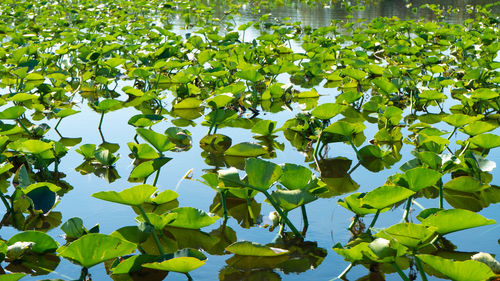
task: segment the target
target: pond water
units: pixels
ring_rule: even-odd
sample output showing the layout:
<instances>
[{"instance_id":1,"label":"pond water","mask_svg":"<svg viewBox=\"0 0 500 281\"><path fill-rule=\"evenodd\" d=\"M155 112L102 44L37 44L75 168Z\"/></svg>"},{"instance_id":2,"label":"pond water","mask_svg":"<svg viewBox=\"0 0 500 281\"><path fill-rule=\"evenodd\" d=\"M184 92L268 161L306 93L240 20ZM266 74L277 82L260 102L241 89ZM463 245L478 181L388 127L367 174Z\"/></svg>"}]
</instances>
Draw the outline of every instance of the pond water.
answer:
<instances>
[{"instance_id":1,"label":"pond water","mask_svg":"<svg viewBox=\"0 0 500 281\"><path fill-rule=\"evenodd\" d=\"M57 129L64 137L83 138L80 143L68 151L59 164L59 171L67 175L64 179L74 188L61 197L54 210L62 213L62 223L73 217L81 218L87 230L98 223L100 233L109 234L121 227L135 225L136 215L130 207L94 198L92 194L102 191L120 191L135 185L127 180L134 166L127 143L133 142L137 129L127 123L131 116L142 113L134 107L126 107L104 113L101 136L97 128L102 115L89 107L90 101L76 94L73 108L82 112L64 118ZM353 213L338 205L337 201L351 194L340 191L341 195L318 199L306 205L309 226L304 240L317 244L316 252L327 255L317 268L311 268L300 273L288 272L282 269L265 271L268 280L329 280L339 275L349 263L331 248L336 244L346 245L352 237L348 229ZM414 14L411 9L429 1L381 1L369 3L362 9L348 13L342 4L333 4L327 7L311 7L306 4L295 2L270 9L262 8L256 15L252 10L252 2L242 6L240 18L235 18L236 27L248 21L259 22L262 16L269 13L271 19L291 18L286 22L302 22L302 26L310 26L314 29L329 25L332 20L354 21L360 19L371 20L378 17L397 17L401 19L418 19L435 20L435 15L428 9L422 9ZM157 183L159 190L174 189L179 195L178 200L181 207L189 206L209 212L216 193L208 186L200 182L201 176L215 168L229 168L211 165L205 157L206 153L199 144L209 131L209 126L200 124L211 111L208 104L198 118L192 118L189 126L183 127L191 132L192 148L186 151L165 153L171 160L162 167ZM119 149L114 154L119 154L120 158L114 165L118 178L110 183L106 178L97 176L93 173L83 174L75 170L85 159L74 150L84 144L102 144L103 138L109 143L119 144ZM276 128L281 128L288 120L321 104L333 103L343 89L327 87L326 80L314 86L321 97L312 99L295 99L280 111L273 114L261 104L256 108L260 113L255 117L277 121ZM498 223L448 234L446 238L457 245L457 252L486 252L500 254L498 242L500 230ZM360 187L355 192L367 192L384 185L390 176L401 172L398 167L415 158L411 153L415 146L404 144L400 152L401 159L388 168L373 172L362 166L356 167L350 175L354 183ZM262 225L273 224L267 216L274 210L260 193L255 198L261 208L262 223L249 228L242 228L235 219L230 217L227 223L235 232L238 241L249 241L266 244L276 241L279 235L278 230L270 231ZM277 164L292 163L308 167L316 176L321 176L313 159L292 145L282 131L277 131L273 142L283 145L283 149L275 149L275 155L267 160ZM236 280L227 275L219 275L231 255L207 255L206 264L190 273L194 280ZM490 1L436 1L444 5L456 7L459 12L445 15L442 21L459 25L472 15L466 12L468 5L484 5ZM323 158L328 159L343 157L352 161L347 170L358 164L357 155L348 142L337 142L327 145ZM80 267L63 259L54 272L43 276L26 276L21 280L37 280L44 278L76 279L80 273ZM248 129L221 126L216 132L230 137L233 145L245 142L264 142ZM402 221L404 206L400 206L380 215L375 228L383 229ZM420 197L413 206L412 221L418 223L416 216L422 208L437 208L437 200ZM154 131L162 132L178 123L179 118L170 113L164 114L165 120L153 126ZM500 220L500 204L493 204L477 212L488 219ZM102 263L88 270L94 280L111 280ZM198 27L184 28L184 22L180 19L173 22L172 32L183 35L196 31ZM366 139L359 148L369 144L379 130L376 124L368 124L364 132ZM55 129L58 119L44 120L52 129L44 135L44 139L55 140L61 139ZM348 274L348 280L355 280L370 273L365 267L357 265ZM289 218L300 231L303 226L302 215L298 207L289 213ZM65 244L64 232L58 226L46 232L61 245ZM460 132L451 138L450 151L458 151L462 148L454 141L468 139L466 134ZM252 27L245 32L245 41L250 42L261 35L258 29ZM125 101L128 96L121 90L125 86L135 86L129 81L120 81L116 91L122 95L116 100ZM20 231L8 226L3 226L1 238L7 240ZM290 45L293 52L304 52L301 40L291 40ZM497 148L486 155L488 160L499 162L500 156ZM167 97L161 101L169 112L173 97L165 90ZM290 74L277 75L277 81L286 84L290 84ZM209 233L223 224L220 218L216 223L201 230ZM186 276L176 273L170 273L166 280L184 280ZM498 184L499 171L493 168L491 185ZM241 114L241 119L252 120L253 114L249 109ZM311 89L307 85L293 85L294 89L303 92ZM396 273L384 275L387 280L399 280L400 276ZM449 100L443 103L445 110L460 102ZM450 132L450 126L442 123L432 126ZM429 106L429 112L439 113L438 106ZM214 16L224 17L222 10L215 9ZM449 173L442 178L445 183L452 179ZM364 220L367 225L374 216L369 214ZM405 137L412 133L403 127L402 132ZM451 205L445 201L443 208L452 209ZM405 108L403 116L410 114L410 108ZM500 129L496 128L491 133L498 135ZM325 160L324 168L328 169L330 164ZM6 104L0 110L7 108L12 104ZM184 179L188 173L193 179ZM336 173L335 169L323 173ZM152 183L153 174L147 182ZM350 42L344 42L344 46L349 46ZM33 113L29 108L26 115ZM9 94L7 88L3 94Z\"/></svg>"}]
</instances>

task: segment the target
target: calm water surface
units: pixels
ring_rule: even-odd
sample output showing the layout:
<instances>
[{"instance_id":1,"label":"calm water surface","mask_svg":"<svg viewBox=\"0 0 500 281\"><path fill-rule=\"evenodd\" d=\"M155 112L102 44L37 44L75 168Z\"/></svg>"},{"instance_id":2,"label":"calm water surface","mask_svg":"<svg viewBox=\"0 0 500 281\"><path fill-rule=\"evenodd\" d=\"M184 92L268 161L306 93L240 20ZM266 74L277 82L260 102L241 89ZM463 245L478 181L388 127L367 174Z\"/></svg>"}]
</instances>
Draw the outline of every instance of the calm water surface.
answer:
<instances>
[{"instance_id":1,"label":"calm water surface","mask_svg":"<svg viewBox=\"0 0 500 281\"><path fill-rule=\"evenodd\" d=\"M118 152L121 157L116 166L118 173L123 177L111 184L93 175L81 175L73 169L83 161L82 157L72 149L60 165L60 170L68 175L66 180L74 186L73 190L65 195L56 209L63 214L63 222L72 217L81 217L87 229L99 223L101 232L108 234L122 226L135 225L134 219L136 215L128 207L96 199L89 195L102 190L114 190L118 191L133 185L126 180L132 168L127 142L131 141L135 133L135 129L127 123L128 119L139 112L132 108L127 108L105 114L103 131L106 141L120 144L121 148ZM299 275L279 273L283 280L328 280L338 275L348 264L330 248L337 242L344 244L351 238L346 229L349 225L352 214L337 204L338 197L327 199L321 199L307 205L308 216L310 225L306 237L307 241L317 241L318 246L327 250L328 255L319 267ZM198 144L201 138L207 134L208 127L198 126L186 128L192 133L193 146L190 151L178 153L168 153L173 159L163 167L158 183L160 190L178 188L180 206L191 206L208 211L215 193L208 187L196 181L185 180L179 184L180 180L188 170L193 169L195 178L199 179L205 169L214 168L204 163ZM288 6L276 8L270 11L264 9L257 15L252 14L249 6L242 8L242 18L237 22L258 21L261 14L270 13L276 18L290 17L291 22L299 21L314 28L329 25L332 19L345 19L349 14L338 4L325 8L321 7L311 8L301 3L293 3ZM499 230L498 224L459 232L446 237L458 245L459 251L485 251L495 254L500 254L500 249L497 242ZM82 113L65 118L59 127L62 134L68 137L83 137L81 144L91 143L100 144L101 140L97 130L100 115L90 109L86 104L81 104ZM423 17L427 19L435 18L430 11L420 11L415 15L406 5L411 2L415 8L427 1L398 1L392 0L370 4L362 11L354 11L353 19L372 19L379 16L411 19ZM411 158L410 148L407 144L402 151L403 159L389 170L373 173L360 166L351 176L360 186L359 192L367 191L384 184L388 176L396 172L399 166ZM277 231L271 232L263 228L242 229L231 217L228 224L236 231L238 240L247 240L265 244L275 240ZM206 265L190 273L195 280L217 280L219 272L223 267L228 256L209 256ZM285 151L278 151L274 163L290 162L308 166L312 163L304 163L304 156L299 152L283 137L282 133L278 133L278 142L285 143ZM459 9L459 13L447 16L444 20L451 23L460 23L469 16L465 11L466 5L485 4L490 1L450 1L439 1L445 5L453 5ZM230 136L234 144L253 140L252 135L248 130L230 128L221 128L217 132ZM266 113L258 117L278 121L278 127L299 112L303 105L294 102L292 111L285 111L275 114ZM79 277L80 267L63 260L56 270L66 275L50 274L51 278ZM355 161L356 157L349 146L342 144L336 144L329 147L329 157L343 156ZM380 216L376 227L385 227L398 222L402 216L402 208ZM500 221L500 206L496 204L479 212L484 216ZM91 268L90 272L94 280L109 280L102 265ZM333 102L336 90L316 88L323 95L318 102ZM348 275L351 281L369 273L367 269L357 265ZM262 202L262 215L266 216L272 209L261 197L257 197L258 202ZM293 210L290 218L301 228L300 210ZM63 244L62 231L58 228L50 231L52 237L57 237L59 243ZM167 121L154 126L156 131L162 131L174 125ZM500 164L500 154L495 149L487 158ZM425 207L435 207L437 200L427 201L419 198L418 202ZM184 275L171 273L166 280L185 280ZM5 240L16 232L11 229L5 228L2 235ZM367 139L371 139L375 133L375 128L368 127L365 132ZM185 33L190 31L181 29L183 23L176 23L174 32ZM499 173L497 168L493 172L493 184L498 183ZM258 36L257 31L249 30L246 35L249 39ZM399 280L399 276L393 274L387 276L388 280ZM59 139L52 129L47 137ZM204 230L208 232L223 222L219 221L214 225ZM22 280L38 280L38 277L27 277ZM193 121L198 124L202 121L203 116ZM282 77L283 83L289 83L286 77ZM294 48L299 49L299 44L294 42ZM53 128L55 123L48 124ZM371 216L364 220L369 221Z\"/></svg>"}]
</instances>

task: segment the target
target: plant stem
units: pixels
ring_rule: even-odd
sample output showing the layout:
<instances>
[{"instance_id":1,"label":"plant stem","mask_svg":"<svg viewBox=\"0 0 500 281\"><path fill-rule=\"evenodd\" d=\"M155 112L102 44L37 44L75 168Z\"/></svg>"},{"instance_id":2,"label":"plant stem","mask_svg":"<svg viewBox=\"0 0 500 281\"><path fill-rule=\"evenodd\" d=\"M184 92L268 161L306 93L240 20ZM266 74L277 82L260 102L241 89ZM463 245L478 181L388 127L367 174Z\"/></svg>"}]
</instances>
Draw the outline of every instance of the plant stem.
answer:
<instances>
[{"instance_id":1,"label":"plant stem","mask_svg":"<svg viewBox=\"0 0 500 281\"><path fill-rule=\"evenodd\" d=\"M105 115L104 110L101 114L100 120L99 123L98 128L100 131L102 126L104 115L104 113Z\"/></svg>"},{"instance_id":2,"label":"plant stem","mask_svg":"<svg viewBox=\"0 0 500 281\"><path fill-rule=\"evenodd\" d=\"M6 199L4 194L0 192L0 197L7 210L7 213L11 213L12 211L12 209L9 204L7 200Z\"/></svg>"},{"instance_id":3,"label":"plant stem","mask_svg":"<svg viewBox=\"0 0 500 281\"><path fill-rule=\"evenodd\" d=\"M157 187L156 186L159 176L161 170L161 166L157 171L153 182L153 186Z\"/></svg>"},{"instance_id":4,"label":"plant stem","mask_svg":"<svg viewBox=\"0 0 500 281\"><path fill-rule=\"evenodd\" d=\"M355 215L354 219L353 219L348 228L349 231L351 231L354 226L358 221L359 220L359 216L357 215Z\"/></svg>"},{"instance_id":5,"label":"plant stem","mask_svg":"<svg viewBox=\"0 0 500 281\"><path fill-rule=\"evenodd\" d=\"M221 197L223 212L224 219L223 223L224 225L226 224L228 219L228 215L226 203L226 194L227 190L222 190L221 193Z\"/></svg>"},{"instance_id":6,"label":"plant stem","mask_svg":"<svg viewBox=\"0 0 500 281\"><path fill-rule=\"evenodd\" d=\"M26 126L22 123L20 119L16 119L16 120L21 127L26 131L29 136L31 136L31 133Z\"/></svg>"},{"instance_id":7,"label":"plant stem","mask_svg":"<svg viewBox=\"0 0 500 281\"><path fill-rule=\"evenodd\" d=\"M318 136L317 142L313 153L314 157L317 158L318 154L318 149L321 142L321 140L322 130Z\"/></svg>"},{"instance_id":8,"label":"plant stem","mask_svg":"<svg viewBox=\"0 0 500 281\"><path fill-rule=\"evenodd\" d=\"M372 228L375 224L378 218L380 213L380 208L376 213L368 228L368 229Z\"/></svg>"},{"instance_id":9,"label":"plant stem","mask_svg":"<svg viewBox=\"0 0 500 281\"><path fill-rule=\"evenodd\" d=\"M338 275L336 279L344 279L346 275L353 267L354 266L353 263L350 263L344 270L340 275Z\"/></svg>"},{"instance_id":10,"label":"plant stem","mask_svg":"<svg viewBox=\"0 0 500 281\"><path fill-rule=\"evenodd\" d=\"M306 209L305 205L304 204L300 206L302 207L301 208L302 214L304 225L302 233L302 235L306 236L305 235L309 226L309 224Z\"/></svg>"},{"instance_id":11,"label":"plant stem","mask_svg":"<svg viewBox=\"0 0 500 281\"><path fill-rule=\"evenodd\" d=\"M349 142L354 150L360 162L364 161L363 160L362 156L361 155L356 147L353 142L351 137L349 137Z\"/></svg>"},{"instance_id":12,"label":"plant stem","mask_svg":"<svg viewBox=\"0 0 500 281\"><path fill-rule=\"evenodd\" d=\"M81 273L79 278L78 281L85 281L85 279L88 274L88 269L86 267L82 267Z\"/></svg>"},{"instance_id":13,"label":"plant stem","mask_svg":"<svg viewBox=\"0 0 500 281\"><path fill-rule=\"evenodd\" d=\"M442 209L443 209L444 203L443 196L444 198L443 193L443 186L442 181L441 179L438 183L439 191L439 208Z\"/></svg>"},{"instance_id":14,"label":"plant stem","mask_svg":"<svg viewBox=\"0 0 500 281\"><path fill-rule=\"evenodd\" d=\"M412 200L413 196L410 196L407 200L406 206L403 219L404 219L405 222L409 222L408 217L409 217L410 209L412 204Z\"/></svg>"},{"instance_id":15,"label":"plant stem","mask_svg":"<svg viewBox=\"0 0 500 281\"><path fill-rule=\"evenodd\" d=\"M54 129L59 136L60 137L62 138L62 136L58 130L59 129L57 129L63 118L60 118L55 127L54 128Z\"/></svg>"},{"instance_id":16,"label":"plant stem","mask_svg":"<svg viewBox=\"0 0 500 281\"><path fill-rule=\"evenodd\" d=\"M410 281L410 280L397 264L394 262L392 263L391 263L396 270L397 272L404 281Z\"/></svg>"},{"instance_id":17,"label":"plant stem","mask_svg":"<svg viewBox=\"0 0 500 281\"><path fill-rule=\"evenodd\" d=\"M194 280L193 279L189 273L187 271L185 274L188 280L190 281Z\"/></svg>"},{"instance_id":18,"label":"plant stem","mask_svg":"<svg viewBox=\"0 0 500 281\"><path fill-rule=\"evenodd\" d=\"M156 229L153 229L152 234L161 256L164 256L165 254L165 253L162 247L158 236L155 230ZM141 214L144 219L144 220L148 225L152 225L151 224L142 206L140 205L137 206L140 211Z\"/></svg>"},{"instance_id":19,"label":"plant stem","mask_svg":"<svg viewBox=\"0 0 500 281\"><path fill-rule=\"evenodd\" d=\"M422 280L423 281L428 281L427 277L424 270L420 260L419 260L417 256L414 256L416 264L421 276Z\"/></svg>"}]
</instances>

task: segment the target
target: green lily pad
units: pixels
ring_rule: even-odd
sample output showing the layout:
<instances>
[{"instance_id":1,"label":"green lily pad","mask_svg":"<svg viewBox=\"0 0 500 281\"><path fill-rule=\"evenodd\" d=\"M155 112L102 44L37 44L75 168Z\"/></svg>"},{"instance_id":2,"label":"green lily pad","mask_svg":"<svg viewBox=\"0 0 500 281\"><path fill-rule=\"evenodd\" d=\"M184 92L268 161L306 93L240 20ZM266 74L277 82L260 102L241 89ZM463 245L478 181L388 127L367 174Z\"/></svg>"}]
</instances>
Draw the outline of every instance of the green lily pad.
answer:
<instances>
[{"instance_id":1,"label":"green lily pad","mask_svg":"<svg viewBox=\"0 0 500 281\"><path fill-rule=\"evenodd\" d=\"M245 172L247 172L247 176L249 184L251 185L265 190L269 188L272 184L278 180L282 173L281 167L278 165L271 162L262 160L257 158L250 158L246 160Z\"/></svg>"},{"instance_id":2,"label":"green lily pad","mask_svg":"<svg viewBox=\"0 0 500 281\"><path fill-rule=\"evenodd\" d=\"M378 209L382 209L391 206L396 203L406 199L411 196L415 194L415 192L406 188L399 186L381 186L365 194L361 201L363 207L367 206L368 207Z\"/></svg>"},{"instance_id":3,"label":"green lily pad","mask_svg":"<svg viewBox=\"0 0 500 281\"><path fill-rule=\"evenodd\" d=\"M298 165L290 163L286 163L282 165L282 174L280 178L279 177L279 182L288 189L292 190L299 189L304 189L308 187L308 185L312 178L312 174L311 170L305 167Z\"/></svg>"},{"instance_id":4,"label":"green lily pad","mask_svg":"<svg viewBox=\"0 0 500 281\"><path fill-rule=\"evenodd\" d=\"M185 99L184 99L180 102L174 105L173 106L174 109L190 109L199 108L202 102L202 101L196 98L187 98Z\"/></svg>"},{"instance_id":5,"label":"green lily pad","mask_svg":"<svg viewBox=\"0 0 500 281\"><path fill-rule=\"evenodd\" d=\"M474 136L482 134L493 130L497 128L498 124L491 122L477 121L475 121L470 123L466 126L461 129L462 131L471 136Z\"/></svg>"},{"instance_id":6,"label":"green lily pad","mask_svg":"<svg viewBox=\"0 0 500 281\"><path fill-rule=\"evenodd\" d=\"M298 190L285 190L279 189L271 193L271 195L278 203L284 210L289 211L296 208L300 206L312 202L318 198L306 190L296 189Z\"/></svg>"},{"instance_id":7,"label":"green lily pad","mask_svg":"<svg viewBox=\"0 0 500 281\"><path fill-rule=\"evenodd\" d=\"M129 254L135 251L137 245L112 236L101 234L93 233L85 235L66 246L59 247L58 254L63 257L75 262L84 267L88 268L110 259Z\"/></svg>"},{"instance_id":8,"label":"green lily pad","mask_svg":"<svg viewBox=\"0 0 500 281\"><path fill-rule=\"evenodd\" d=\"M0 275L0 281L16 281L21 279L27 275L28 274L22 273L9 273L11 274L6 274Z\"/></svg>"},{"instance_id":9,"label":"green lily pad","mask_svg":"<svg viewBox=\"0 0 500 281\"><path fill-rule=\"evenodd\" d=\"M150 185L145 184L141 185L137 185L119 192L111 191L103 191L92 194L93 197L103 200L121 204L132 206L138 206L150 200L151 195L157 191L157 188Z\"/></svg>"},{"instance_id":10,"label":"green lily pad","mask_svg":"<svg viewBox=\"0 0 500 281\"><path fill-rule=\"evenodd\" d=\"M364 124L360 123L353 123L345 121L337 121L326 128L325 127L324 132L333 133L348 137L352 137L355 134L361 133L366 127Z\"/></svg>"},{"instance_id":11,"label":"green lily pad","mask_svg":"<svg viewBox=\"0 0 500 281\"><path fill-rule=\"evenodd\" d=\"M471 143L480 147L487 149L495 148L500 146L500 136L492 134L486 133L472 137L470 140Z\"/></svg>"},{"instance_id":12,"label":"green lily pad","mask_svg":"<svg viewBox=\"0 0 500 281\"><path fill-rule=\"evenodd\" d=\"M31 248L31 251L40 254L51 252L55 252L58 246L57 242L53 238L46 234L42 232L36 231L26 231L17 234L11 237L7 242L8 246L12 245L17 242L32 242L34 243Z\"/></svg>"},{"instance_id":13,"label":"green lily pad","mask_svg":"<svg viewBox=\"0 0 500 281\"><path fill-rule=\"evenodd\" d=\"M487 219L481 215L471 211L462 209L451 209L449 210L443 210L428 216L420 221L422 225L431 226L437 227L436 233L437 232L442 235L466 229L487 225L495 224L497 222L491 219Z\"/></svg>"},{"instance_id":14,"label":"green lily pad","mask_svg":"<svg viewBox=\"0 0 500 281\"><path fill-rule=\"evenodd\" d=\"M288 253L289 251L285 249L269 247L258 243L246 241L239 241L241 242L236 242L226 247L226 251L230 252L237 255L246 256L254 256L267 257L278 256L283 255Z\"/></svg>"},{"instance_id":15,"label":"green lily pad","mask_svg":"<svg viewBox=\"0 0 500 281\"><path fill-rule=\"evenodd\" d=\"M156 171L157 171L164 165L169 162L172 158L165 157L161 157L156 159L144 162L136 166L132 171L130 175L130 179L143 179L147 177Z\"/></svg>"},{"instance_id":16,"label":"green lily pad","mask_svg":"<svg viewBox=\"0 0 500 281\"><path fill-rule=\"evenodd\" d=\"M410 189L416 192L426 187L430 186L435 185L442 175L437 171L426 168L421 167L417 167L409 170L405 172L404 176L407 182Z\"/></svg>"},{"instance_id":17,"label":"green lily pad","mask_svg":"<svg viewBox=\"0 0 500 281\"><path fill-rule=\"evenodd\" d=\"M481 281L488 280L496 275L491 270L486 264L477 261L472 260L462 261L454 261L437 256L429 255L417 255L418 258L426 264L442 274L453 280L458 281Z\"/></svg>"},{"instance_id":18,"label":"green lily pad","mask_svg":"<svg viewBox=\"0 0 500 281\"><path fill-rule=\"evenodd\" d=\"M186 273L196 269L204 265L206 261L193 257L179 257L177 258L173 258L162 262L148 263L142 265L143 267L150 268L158 270L170 271L182 273Z\"/></svg>"},{"instance_id":19,"label":"green lily pad","mask_svg":"<svg viewBox=\"0 0 500 281\"><path fill-rule=\"evenodd\" d=\"M136 129L138 135L139 135L145 140L158 150L159 152L163 152L168 151L173 149L176 145L169 140L167 136L153 131L148 129L141 128L137 128L139 129Z\"/></svg>"},{"instance_id":20,"label":"green lily pad","mask_svg":"<svg viewBox=\"0 0 500 281\"><path fill-rule=\"evenodd\" d=\"M154 228L158 230L162 230L165 226L173 222L177 217L177 213L169 213L160 215L153 213L146 213L146 215L149 221ZM146 222L143 216L141 215L137 217L136 216L136 221L141 222L139 223L144 223Z\"/></svg>"},{"instance_id":21,"label":"green lily pad","mask_svg":"<svg viewBox=\"0 0 500 281\"><path fill-rule=\"evenodd\" d=\"M225 151L225 155L231 156L248 157L256 157L267 153L267 151L263 146L256 144L247 142L243 142L235 145L231 147Z\"/></svg>"},{"instance_id":22,"label":"green lily pad","mask_svg":"<svg viewBox=\"0 0 500 281\"><path fill-rule=\"evenodd\" d=\"M338 199L338 204L350 211L353 212L358 215L363 216L369 214L373 214L377 212L377 210L378 209L361 207L362 203L362 199L365 194L363 193L354 193L343 199Z\"/></svg>"},{"instance_id":23,"label":"green lily pad","mask_svg":"<svg viewBox=\"0 0 500 281\"><path fill-rule=\"evenodd\" d=\"M220 218L217 216L210 216L202 210L190 207L182 207L171 210L170 214L177 214L177 219L167 225L181 228L194 229L199 229L203 227L211 225Z\"/></svg>"},{"instance_id":24,"label":"green lily pad","mask_svg":"<svg viewBox=\"0 0 500 281\"><path fill-rule=\"evenodd\" d=\"M436 228L410 223L400 223L387 228L382 230L375 235L375 237L383 238L389 240L393 240L409 248L413 248L414 249L424 245L432 240L436 235Z\"/></svg>"},{"instance_id":25,"label":"green lily pad","mask_svg":"<svg viewBox=\"0 0 500 281\"><path fill-rule=\"evenodd\" d=\"M448 115L442 119L445 122L455 127L461 127L468 124L472 123L472 122L482 118L482 115L475 116L471 116L462 114L450 114L452 115Z\"/></svg>"},{"instance_id":26,"label":"green lily pad","mask_svg":"<svg viewBox=\"0 0 500 281\"><path fill-rule=\"evenodd\" d=\"M311 111L311 115L319 119L326 120L328 120L334 117L340 113L346 108L344 105L331 103L325 103L316 107Z\"/></svg>"},{"instance_id":27,"label":"green lily pad","mask_svg":"<svg viewBox=\"0 0 500 281\"><path fill-rule=\"evenodd\" d=\"M21 106L12 106L0 112L0 119L6 119L11 120L19 118L26 110L27 109Z\"/></svg>"},{"instance_id":28,"label":"green lily pad","mask_svg":"<svg viewBox=\"0 0 500 281\"><path fill-rule=\"evenodd\" d=\"M462 176L453 179L447 182L443 185L443 188L459 191L466 192L474 192L479 191L485 188L487 188L487 185L483 185L479 180L470 176Z\"/></svg>"}]
</instances>

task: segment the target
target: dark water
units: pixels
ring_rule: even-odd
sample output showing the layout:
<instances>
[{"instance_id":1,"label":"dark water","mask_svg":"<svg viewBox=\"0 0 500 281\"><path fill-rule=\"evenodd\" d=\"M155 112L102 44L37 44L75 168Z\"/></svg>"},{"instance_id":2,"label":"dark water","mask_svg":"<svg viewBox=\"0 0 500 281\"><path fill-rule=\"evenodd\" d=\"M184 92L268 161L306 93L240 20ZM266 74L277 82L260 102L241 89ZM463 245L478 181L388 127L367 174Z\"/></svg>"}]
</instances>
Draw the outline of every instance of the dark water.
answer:
<instances>
[{"instance_id":1,"label":"dark water","mask_svg":"<svg viewBox=\"0 0 500 281\"><path fill-rule=\"evenodd\" d=\"M63 222L72 217L81 217L87 229L99 223L101 232L108 234L122 226L135 225L134 219L136 216L129 207L96 199L89 195L104 190L119 190L133 186L126 180L132 167L126 142L131 142L136 130L126 123L131 116L139 113L135 109L127 108L105 114L103 131L106 141L120 144L121 148L118 152L121 157L115 166L122 178L111 184L93 175L81 175L73 169L83 161L82 157L73 150L64 158L60 166L61 171L67 174L66 180L74 186L55 209L63 213ZM307 241L316 241L319 247L327 250L328 255L318 268L309 270L299 275L295 274L286 275L278 272L284 280L328 280L337 276L348 264L330 248L338 242L344 244L351 238L346 229L349 225L352 214L337 204L338 197L327 199L320 199L307 205L310 226L306 237ZM180 179L192 168L194 172L194 178L199 179L205 169L213 168L204 163L198 144L201 138L206 135L209 127L199 125L187 128L193 135L193 148L186 152L169 154L173 159L163 167L158 183L160 190L175 189L179 194L180 206L191 206L208 211L215 193L208 187L196 181L185 180L179 183ZM251 7L243 8L241 22L258 21L261 14L270 13L276 18L290 17L291 22L299 21L314 28L329 25L332 19L346 19L349 14L340 4L334 4L327 8L321 7L312 8L304 4L293 3L270 10L263 10L257 15L251 14ZM353 19L372 19L380 16L404 19L435 19L433 13L426 9L420 11L415 14L407 6L410 2L415 8L428 1L401 1L391 0L367 5L364 10L352 12ZM483 251L500 255L500 248L497 241L500 230L498 224L463 231L446 237L458 245L460 251ZM100 144L101 140L97 130L100 115L90 110L87 105L81 104L82 113L64 119L59 128L63 135L70 137L83 137L81 144L91 143ZM384 184L388 176L396 172L399 166L411 157L408 146L402 153L404 158L389 170L373 173L361 167L352 174L352 178L360 185L360 192L367 191ZM243 229L231 218L228 224L236 231L238 240L246 240L265 244L275 240L277 231L271 232L263 228ZM209 256L206 265L190 273L195 280L217 280L219 272L223 267L228 256ZM449 1L434 1L446 6L453 5L460 12L447 15L443 20L452 23L460 23L470 16L466 11L467 5L486 4L492 1ZM285 151L278 151L274 163L290 162L308 166L312 163L304 163L304 156L289 144L280 132L277 141L285 143ZM234 144L252 140L252 135L248 130L229 128L222 128L217 132L230 136ZM66 275L52 274L46 278L78 278L80 267L65 261L55 270ZM293 111L285 111L275 114L266 114L259 117L278 121L278 127L299 112L302 105L295 103ZM377 223L377 227L383 228L399 222L402 216L402 209L397 209L381 216ZM350 146L342 144L337 144L330 146L329 157L343 156L355 161L356 157ZM500 206L496 205L485 209L479 213L486 217L500 221ZM109 280L102 265L90 269L93 280ZM348 275L351 281L368 273L367 269L358 265ZM320 98L320 102L333 102L334 90L317 88L319 92L326 95ZM300 210L293 210L290 218L301 228ZM58 228L49 232L52 237L57 237L58 242L63 245L62 232ZM162 131L174 125L167 121L155 126L155 131ZM418 202L426 208L435 207L436 200L428 201L419 199ZM171 273L166 280L186 280L183 275ZM500 154L495 150L487 158L500 163ZM261 212L265 217L272 209L270 205L263 203ZM500 172L496 168L493 172L493 184L498 183ZM367 139L371 139L376 131L369 127L365 132ZM15 232L10 229L3 229L3 238L8 238ZM399 280L399 276L393 274L386 276L388 280ZM57 135L51 130L47 138L58 139ZM206 231L216 228L223 222L218 222ZM38 280L38 277L27 277L22 280ZM201 117L193 121L198 124L204 119ZM263 202L265 198L257 196L257 201ZM257 36L250 31L249 38ZM178 30L181 34L187 30Z\"/></svg>"}]
</instances>

